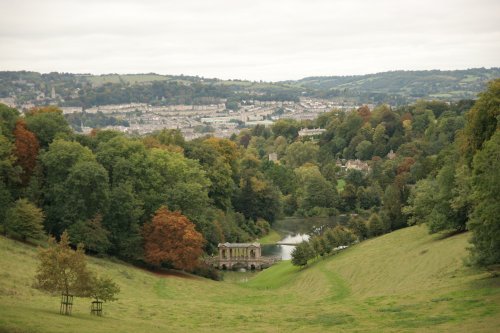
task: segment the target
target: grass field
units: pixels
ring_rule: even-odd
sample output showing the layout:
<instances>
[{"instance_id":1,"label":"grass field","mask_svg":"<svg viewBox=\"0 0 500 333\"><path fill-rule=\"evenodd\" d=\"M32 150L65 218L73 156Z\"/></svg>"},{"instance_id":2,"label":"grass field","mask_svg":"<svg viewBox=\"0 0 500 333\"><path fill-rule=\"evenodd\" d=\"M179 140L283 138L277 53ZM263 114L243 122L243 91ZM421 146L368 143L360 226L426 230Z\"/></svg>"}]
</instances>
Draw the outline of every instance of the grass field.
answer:
<instances>
[{"instance_id":1,"label":"grass field","mask_svg":"<svg viewBox=\"0 0 500 333\"><path fill-rule=\"evenodd\" d=\"M339 179L337 182L337 190L338 192L342 192L346 184L345 180L343 179Z\"/></svg>"},{"instance_id":2,"label":"grass field","mask_svg":"<svg viewBox=\"0 0 500 333\"><path fill-rule=\"evenodd\" d=\"M262 244L273 244L279 241L283 238L283 235L282 235L275 230L271 229L267 235L255 241Z\"/></svg>"},{"instance_id":3,"label":"grass field","mask_svg":"<svg viewBox=\"0 0 500 333\"><path fill-rule=\"evenodd\" d=\"M236 273L229 274L226 281L218 282L197 278L163 277L126 265L101 259L89 258L91 268L114 278L122 290L118 301L104 305L105 317L93 318L89 313L90 300L77 298L70 318L58 314L59 298L45 295L31 288L36 264L36 249L1 237L0 239L0 332L257 332L495 332L500 325L500 277L464 266L463 261L467 254L467 233L442 239L437 235L430 236L424 227L411 227L358 244L328 259L318 260L304 269L300 269L285 261L247 279L238 279Z\"/></svg>"},{"instance_id":4,"label":"grass field","mask_svg":"<svg viewBox=\"0 0 500 333\"><path fill-rule=\"evenodd\" d=\"M104 75L97 75L87 76L87 78L93 85L98 86L102 85L106 83L128 83L132 84L148 82L159 81L166 81L170 79L166 76L155 74L126 74L122 75L114 74L106 74Z\"/></svg>"}]
</instances>

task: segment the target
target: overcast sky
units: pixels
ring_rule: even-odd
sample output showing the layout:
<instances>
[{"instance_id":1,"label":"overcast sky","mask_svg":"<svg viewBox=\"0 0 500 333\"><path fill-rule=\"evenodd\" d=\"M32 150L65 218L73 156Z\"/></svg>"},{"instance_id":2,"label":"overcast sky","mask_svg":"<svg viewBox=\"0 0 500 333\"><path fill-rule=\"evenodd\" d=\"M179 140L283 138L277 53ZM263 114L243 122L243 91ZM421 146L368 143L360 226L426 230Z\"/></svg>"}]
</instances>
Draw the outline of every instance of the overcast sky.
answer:
<instances>
[{"instance_id":1,"label":"overcast sky","mask_svg":"<svg viewBox=\"0 0 500 333\"><path fill-rule=\"evenodd\" d=\"M500 67L500 0L494 0L283 0L180 0L0 0L1 15L0 24L0 70L32 70L41 72L108 73L138 73L183 74L210 77L275 81L313 76L363 74L390 70L439 69L462 69L476 67Z\"/></svg>"}]
</instances>

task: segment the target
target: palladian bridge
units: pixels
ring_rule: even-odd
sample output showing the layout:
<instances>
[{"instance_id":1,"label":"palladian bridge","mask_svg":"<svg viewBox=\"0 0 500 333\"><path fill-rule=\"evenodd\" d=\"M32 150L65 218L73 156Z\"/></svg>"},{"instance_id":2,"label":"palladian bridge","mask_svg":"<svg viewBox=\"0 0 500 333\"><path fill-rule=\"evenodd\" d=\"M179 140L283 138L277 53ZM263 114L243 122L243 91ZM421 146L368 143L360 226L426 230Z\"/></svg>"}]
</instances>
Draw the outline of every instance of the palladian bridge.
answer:
<instances>
[{"instance_id":1,"label":"palladian bridge","mask_svg":"<svg viewBox=\"0 0 500 333\"><path fill-rule=\"evenodd\" d=\"M260 243L226 243L218 243L219 253L217 257L208 258L208 263L214 267L225 270L226 269L231 269L244 268L249 270L262 269L267 268L277 261L281 260L281 258L275 257L266 257L262 256Z\"/></svg>"}]
</instances>

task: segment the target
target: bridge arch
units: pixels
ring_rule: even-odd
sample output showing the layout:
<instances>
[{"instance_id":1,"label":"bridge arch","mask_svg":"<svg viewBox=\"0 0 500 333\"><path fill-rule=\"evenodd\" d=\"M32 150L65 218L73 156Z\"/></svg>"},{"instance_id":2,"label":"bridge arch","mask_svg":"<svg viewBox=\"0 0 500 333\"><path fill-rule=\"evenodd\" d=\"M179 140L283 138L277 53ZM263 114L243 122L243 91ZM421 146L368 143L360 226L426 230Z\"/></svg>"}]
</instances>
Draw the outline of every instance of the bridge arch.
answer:
<instances>
[{"instance_id":1,"label":"bridge arch","mask_svg":"<svg viewBox=\"0 0 500 333\"><path fill-rule=\"evenodd\" d=\"M260 243L220 243L218 246L219 252L218 256L206 259L207 262L213 266L225 270L229 270L239 268L244 268L249 270L262 269L271 265L279 259L275 258L262 257L261 247Z\"/></svg>"}]
</instances>

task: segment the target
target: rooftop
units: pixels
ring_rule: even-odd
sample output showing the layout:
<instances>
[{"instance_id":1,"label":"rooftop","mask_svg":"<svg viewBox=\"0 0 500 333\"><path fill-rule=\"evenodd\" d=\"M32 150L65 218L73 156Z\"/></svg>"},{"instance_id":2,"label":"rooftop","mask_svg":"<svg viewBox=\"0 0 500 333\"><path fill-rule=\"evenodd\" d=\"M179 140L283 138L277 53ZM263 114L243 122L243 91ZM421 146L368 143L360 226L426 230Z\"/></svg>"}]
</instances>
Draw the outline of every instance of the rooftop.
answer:
<instances>
[{"instance_id":1,"label":"rooftop","mask_svg":"<svg viewBox=\"0 0 500 333\"><path fill-rule=\"evenodd\" d=\"M231 243L225 242L227 243L219 243L218 246L219 247L238 248L255 247L260 247L260 243Z\"/></svg>"}]
</instances>

